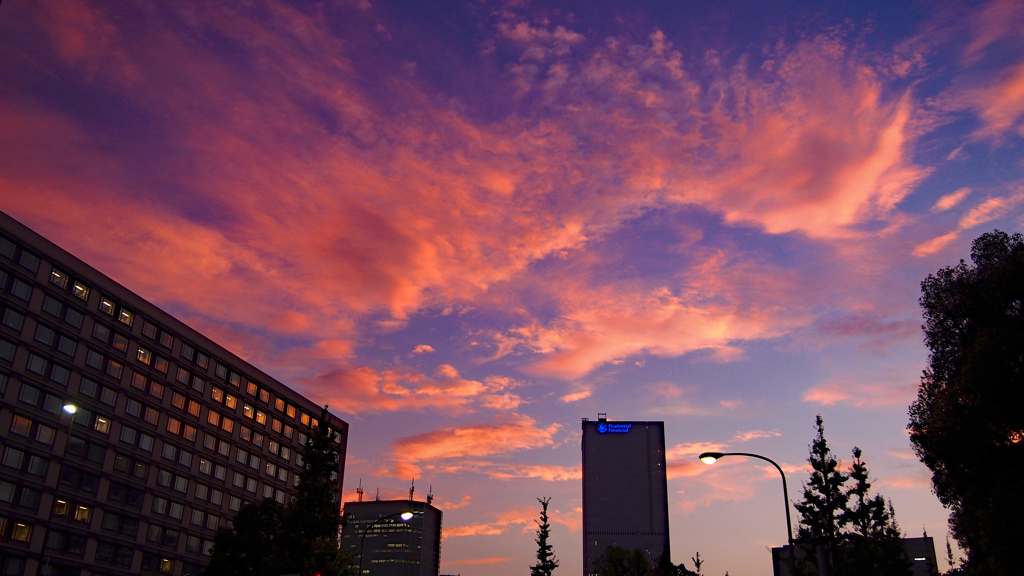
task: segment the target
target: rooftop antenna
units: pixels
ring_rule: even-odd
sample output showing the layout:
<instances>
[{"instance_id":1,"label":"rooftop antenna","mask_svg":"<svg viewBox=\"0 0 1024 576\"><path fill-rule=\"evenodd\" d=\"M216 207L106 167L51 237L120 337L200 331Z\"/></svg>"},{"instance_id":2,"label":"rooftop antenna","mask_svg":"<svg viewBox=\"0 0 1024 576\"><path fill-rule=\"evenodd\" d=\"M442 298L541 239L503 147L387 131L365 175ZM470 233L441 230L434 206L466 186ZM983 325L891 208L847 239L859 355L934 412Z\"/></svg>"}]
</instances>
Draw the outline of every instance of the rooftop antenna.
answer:
<instances>
[{"instance_id":1,"label":"rooftop antenna","mask_svg":"<svg viewBox=\"0 0 1024 576\"><path fill-rule=\"evenodd\" d=\"M414 497L415 485L415 480L413 477L411 487L409 491L409 501L413 501Z\"/></svg>"},{"instance_id":2,"label":"rooftop antenna","mask_svg":"<svg viewBox=\"0 0 1024 576\"><path fill-rule=\"evenodd\" d=\"M608 420L607 419L607 414L605 413L598 413L598 420L599 422Z\"/></svg>"},{"instance_id":3,"label":"rooftop antenna","mask_svg":"<svg viewBox=\"0 0 1024 576\"><path fill-rule=\"evenodd\" d=\"M379 486L376 490L376 494L375 501L380 501Z\"/></svg>"},{"instance_id":4,"label":"rooftop antenna","mask_svg":"<svg viewBox=\"0 0 1024 576\"><path fill-rule=\"evenodd\" d=\"M433 498L432 489L432 485L430 485L429 488L428 494L426 500L426 502L429 506L432 502Z\"/></svg>"},{"instance_id":5,"label":"rooftop antenna","mask_svg":"<svg viewBox=\"0 0 1024 576\"><path fill-rule=\"evenodd\" d=\"M361 486L361 480L360 478L358 487L356 490L357 498L357 502L362 502L363 500L364 491Z\"/></svg>"}]
</instances>

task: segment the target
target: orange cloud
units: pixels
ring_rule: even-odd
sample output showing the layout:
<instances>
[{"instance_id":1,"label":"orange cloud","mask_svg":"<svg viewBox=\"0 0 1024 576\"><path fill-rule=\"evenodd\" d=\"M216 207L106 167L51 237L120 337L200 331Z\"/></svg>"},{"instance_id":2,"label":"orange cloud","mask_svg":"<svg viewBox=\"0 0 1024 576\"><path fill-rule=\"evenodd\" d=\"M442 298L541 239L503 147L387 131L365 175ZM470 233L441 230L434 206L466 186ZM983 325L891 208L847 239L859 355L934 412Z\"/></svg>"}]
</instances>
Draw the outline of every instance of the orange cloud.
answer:
<instances>
[{"instance_id":1,"label":"orange cloud","mask_svg":"<svg viewBox=\"0 0 1024 576\"><path fill-rule=\"evenodd\" d=\"M988 222L1003 216L1011 209L1024 202L1024 187L1007 196L997 196L987 199L965 213L960 219L957 230L934 238L918 245L913 252L913 256L928 256L936 253L958 237L961 232Z\"/></svg>"},{"instance_id":2,"label":"orange cloud","mask_svg":"<svg viewBox=\"0 0 1024 576\"><path fill-rule=\"evenodd\" d=\"M769 431L757 430L751 430L753 431L741 432L737 432L733 439L734 442L744 442L755 439L775 437L781 436L781 433L776 430Z\"/></svg>"},{"instance_id":3,"label":"orange cloud","mask_svg":"<svg viewBox=\"0 0 1024 576\"><path fill-rule=\"evenodd\" d=\"M435 350L432 346L424 344L416 346L408 356L412 357L416 355L435 352Z\"/></svg>"},{"instance_id":4,"label":"orange cloud","mask_svg":"<svg viewBox=\"0 0 1024 576\"><path fill-rule=\"evenodd\" d=\"M570 403L591 397L591 390L585 390L579 392L567 394L561 397L560 400L565 403Z\"/></svg>"},{"instance_id":5,"label":"orange cloud","mask_svg":"<svg viewBox=\"0 0 1024 576\"><path fill-rule=\"evenodd\" d=\"M972 191L971 188L963 187L949 194L942 196L933 206L931 210L934 213L948 210L954 207L966 198Z\"/></svg>"},{"instance_id":6,"label":"orange cloud","mask_svg":"<svg viewBox=\"0 0 1024 576\"><path fill-rule=\"evenodd\" d=\"M419 474L419 465L426 462L439 466L443 461L499 455L554 445L553 435L562 427L556 424L541 428L531 417L512 414L509 418L496 424L471 425L446 428L410 437L400 438L391 444L391 453L400 477L410 476L410 470Z\"/></svg>"}]
</instances>

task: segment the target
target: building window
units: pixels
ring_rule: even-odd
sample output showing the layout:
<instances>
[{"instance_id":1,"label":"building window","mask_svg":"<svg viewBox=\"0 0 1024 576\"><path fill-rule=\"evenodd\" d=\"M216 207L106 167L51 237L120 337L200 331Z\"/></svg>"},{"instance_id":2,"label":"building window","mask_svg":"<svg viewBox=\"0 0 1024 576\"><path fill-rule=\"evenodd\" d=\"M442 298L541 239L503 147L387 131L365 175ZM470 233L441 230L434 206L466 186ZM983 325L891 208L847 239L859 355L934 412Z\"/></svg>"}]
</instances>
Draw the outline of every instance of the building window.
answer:
<instances>
[{"instance_id":1,"label":"building window","mask_svg":"<svg viewBox=\"0 0 1024 576\"><path fill-rule=\"evenodd\" d=\"M102 434L108 434L110 426L110 421L109 419L97 416L94 424L94 430Z\"/></svg>"},{"instance_id":2,"label":"building window","mask_svg":"<svg viewBox=\"0 0 1024 576\"><path fill-rule=\"evenodd\" d=\"M20 333L24 320L24 316L12 309L6 309L3 314L2 322L6 326L15 331Z\"/></svg>"},{"instance_id":3,"label":"building window","mask_svg":"<svg viewBox=\"0 0 1024 576\"><path fill-rule=\"evenodd\" d=\"M46 313L57 318L60 317L62 306L61 302L46 294L43 301L42 310Z\"/></svg>"},{"instance_id":4,"label":"building window","mask_svg":"<svg viewBox=\"0 0 1024 576\"><path fill-rule=\"evenodd\" d=\"M14 524L11 535L11 539L20 542L27 543L31 540L32 526L28 524L19 522Z\"/></svg>"},{"instance_id":5,"label":"building window","mask_svg":"<svg viewBox=\"0 0 1024 576\"><path fill-rule=\"evenodd\" d=\"M32 292L32 286L26 283L17 278L14 278L10 291L16 297L26 302L30 300Z\"/></svg>"},{"instance_id":6,"label":"building window","mask_svg":"<svg viewBox=\"0 0 1024 576\"><path fill-rule=\"evenodd\" d=\"M118 315L118 321L128 326L132 325L134 317L134 314L131 312L122 308Z\"/></svg>"},{"instance_id":7,"label":"building window","mask_svg":"<svg viewBox=\"0 0 1024 576\"><path fill-rule=\"evenodd\" d=\"M39 257L24 250L22 250L19 260L19 264L25 268L33 272L37 272L40 261Z\"/></svg>"},{"instance_id":8,"label":"building window","mask_svg":"<svg viewBox=\"0 0 1024 576\"><path fill-rule=\"evenodd\" d=\"M147 320L143 320L142 334L148 338L152 339L156 339L157 334L158 330L156 326Z\"/></svg>"},{"instance_id":9,"label":"building window","mask_svg":"<svg viewBox=\"0 0 1024 576\"><path fill-rule=\"evenodd\" d=\"M53 267L49 279L50 283L55 285L63 289L67 288L69 281L68 275Z\"/></svg>"},{"instance_id":10,"label":"building window","mask_svg":"<svg viewBox=\"0 0 1024 576\"><path fill-rule=\"evenodd\" d=\"M164 347L168 349L172 348L173 342L173 337L168 333L161 330L159 338L159 344Z\"/></svg>"},{"instance_id":11,"label":"building window","mask_svg":"<svg viewBox=\"0 0 1024 576\"><path fill-rule=\"evenodd\" d=\"M90 291L89 287L84 284L77 281L72 284L72 294L76 297L83 301L87 301Z\"/></svg>"},{"instance_id":12,"label":"building window","mask_svg":"<svg viewBox=\"0 0 1024 576\"><path fill-rule=\"evenodd\" d=\"M152 352L140 346L137 352L137 360L142 363L146 365L151 365L153 360L153 356Z\"/></svg>"},{"instance_id":13,"label":"building window","mask_svg":"<svg viewBox=\"0 0 1024 576\"><path fill-rule=\"evenodd\" d=\"M167 374L169 367L169 363L167 359L160 356L156 356L154 363L154 368L163 374Z\"/></svg>"},{"instance_id":14,"label":"building window","mask_svg":"<svg viewBox=\"0 0 1024 576\"><path fill-rule=\"evenodd\" d=\"M25 437L29 437L31 431L32 421L19 415L14 415L12 420L11 429L11 433Z\"/></svg>"},{"instance_id":15,"label":"building window","mask_svg":"<svg viewBox=\"0 0 1024 576\"><path fill-rule=\"evenodd\" d=\"M118 333L114 333L112 344L114 348L122 352L122 353L127 352L128 346L128 339L120 334Z\"/></svg>"},{"instance_id":16,"label":"building window","mask_svg":"<svg viewBox=\"0 0 1024 576\"><path fill-rule=\"evenodd\" d=\"M105 297L101 297L98 305L98 309L100 312L109 316L114 316L115 310L115 305L113 301Z\"/></svg>"}]
</instances>

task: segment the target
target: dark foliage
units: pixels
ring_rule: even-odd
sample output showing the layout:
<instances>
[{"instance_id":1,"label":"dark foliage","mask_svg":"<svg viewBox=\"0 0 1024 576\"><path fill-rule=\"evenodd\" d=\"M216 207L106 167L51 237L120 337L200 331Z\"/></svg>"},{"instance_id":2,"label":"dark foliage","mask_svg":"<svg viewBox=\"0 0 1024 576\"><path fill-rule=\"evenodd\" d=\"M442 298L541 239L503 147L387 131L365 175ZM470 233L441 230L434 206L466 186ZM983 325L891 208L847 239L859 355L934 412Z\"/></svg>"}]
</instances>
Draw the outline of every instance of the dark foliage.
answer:
<instances>
[{"instance_id":1,"label":"dark foliage","mask_svg":"<svg viewBox=\"0 0 1024 576\"><path fill-rule=\"evenodd\" d=\"M697 569L696 573L687 569L684 564L674 565L667 553L663 553L659 556L656 566L652 566L643 550L637 549L631 552L618 546L609 546L602 555L594 561L595 571L599 576L699 576L702 562L698 552L694 561Z\"/></svg>"},{"instance_id":2,"label":"dark foliage","mask_svg":"<svg viewBox=\"0 0 1024 576\"><path fill-rule=\"evenodd\" d=\"M816 418L816 435L810 447L810 455L808 460L812 468L812 474L803 491L803 501L796 503L795 508L801 517L797 532L797 538L806 551L805 560L820 572L818 548L823 548L822 559L830 568L835 565L837 549L841 542L841 530L845 523L843 514L846 509L849 498L843 489L848 477L840 468L840 463L833 455L824 436L823 419L819 414Z\"/></svg>"},{"instance_id":3,"label":"dark foliage","mask_svg":"<svg viewBox=\"0 0 1024 576\"><path fill-rule=\"evenodd\" d=\"M354 572L352 559L341 549L338 536L341 524L340 503L337 487L337 473L340 460L339 449L332 441L329 423L331 418L325 407L321 414L320 423L300 452L303 463L295 496L286 508L270 500L244 506L235 517L232 530L224 530L217 534L211 562L204 571L204 576L274 576L282 574L337 576L351 576Z\"/></svg>"},{"instance_id":4,"label":"dark foliage","mask_svg":"<svg viewBox=\"0 0 1024 576\"><path fill-rule=\"evenodd\" d=\"M824 436L823 418L819 414L815 422L816 435L810 447L809 461L813 472L803 492L804 500L794 505L801 516L796 544L803 552L795 570L803 574L822 574L827 572L831 576L856 576L867 574L882 576L910 576L910 565L905 557L901 534L891 505L880 495L870 496L870 476L860 448L853 448L853 462L849 474L842 471L841 464L833 455ZM851 479L854 484L846 486Z\"/></svg>"},{"instance_id":5,"label":"dark foliage","mask_svg":"<svg viewBox=\"0 0 1024 576\"><path fill-rule=\"evenodd\" d=\"M550 500L550 498L537 498L542 507L540 518L537 522L538 526L537 537L536 542L538 546L537 556L538 564L531 566L531 576L551 576L554 570L559 564L557 558L554 557L552 546L547 542L550 535L550 526L547 512Z\"/></svg>"},{"instance_id":6,"label":"dark foliage","mask_svg":"<svg viewBox=\"0 0 1024 576\"><path fill-rule=\"evenodd\" d=\"M972 266L962 261L956 266L944 268L924 279L920 303L923 309L925 342L930 351L929 364L922 377L916 401L911 405L909 429L916 453L932 472L933 490L950 513L950 529L967 556L965 566L971 575L1008 574L1019 570L1019 540L1024 531L1024 402L1024 236L997 231L977 237L972 246Z\"/></svg>"}]
</instances>

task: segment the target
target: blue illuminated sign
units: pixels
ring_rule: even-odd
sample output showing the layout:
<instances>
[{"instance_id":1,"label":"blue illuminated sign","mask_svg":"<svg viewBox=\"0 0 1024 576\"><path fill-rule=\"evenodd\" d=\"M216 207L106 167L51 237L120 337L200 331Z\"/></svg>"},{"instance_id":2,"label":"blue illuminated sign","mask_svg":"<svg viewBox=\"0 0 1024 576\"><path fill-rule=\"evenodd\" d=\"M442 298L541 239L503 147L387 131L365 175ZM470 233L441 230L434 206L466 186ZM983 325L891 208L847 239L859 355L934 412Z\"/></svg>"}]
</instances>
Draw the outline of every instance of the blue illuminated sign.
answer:
<instances>
[{"instance_id":1,"label":"blue illuminated sign","mask_svg":"<svg viewBox=\"0 0 1024 576\"><path fill-rule=\"evenodd\" d=\"M600 434L608 433L628 433L633 425L631 424L609 423L602 422L598 424L597 429Z\"/></svg>"}]
</instances>

